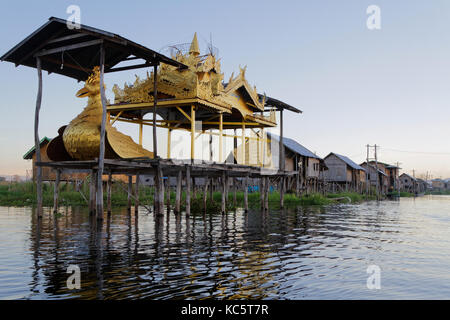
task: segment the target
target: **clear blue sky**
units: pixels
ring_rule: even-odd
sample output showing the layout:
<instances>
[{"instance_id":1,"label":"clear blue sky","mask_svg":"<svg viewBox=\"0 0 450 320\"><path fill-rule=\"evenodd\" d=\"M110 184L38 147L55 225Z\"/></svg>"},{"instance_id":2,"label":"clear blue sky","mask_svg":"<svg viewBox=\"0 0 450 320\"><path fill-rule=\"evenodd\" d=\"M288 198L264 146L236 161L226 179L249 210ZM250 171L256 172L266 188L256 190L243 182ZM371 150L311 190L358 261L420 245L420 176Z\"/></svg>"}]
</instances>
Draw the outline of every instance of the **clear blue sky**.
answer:
<instances>
[{"instance_id":1,"label":"clear blue sky","mask_svg":"<svg viewBox=\"0 0 450 320\"><path fill-rule=\"evenodd\" d=\"M53 16L67 18L66 9L71 3L81 6L81 23L120 34L157 51L169 44L190 42L194 32L198 33L201 47L205 48L207 42L212 34L213 45L219 48L225 80L242 65L247 65L247 78L258 90L302 109L303 115L286 114L285 135L295 139L322 157L331 152L345 154L357 162L364 161L366 143L382 145L379 154L380 161L393 162L399 161L406 172L424 173L428 170L436 177L450 178L450 0L416 1L352 0L334 1L135 1L131 2L93 1L12 1L0 13L0 54L4 53ZM1 97L0 138L0 174L23 174L31 165L21 157L33 145L33 121L37 84L36 70L25 67L15 68L13 64L4 62L0 64ZM59 126L67 123L80 112L86 101L73 96L82 84L62 76L45 74L40 136L54 137ZM381 8L381 30L370 31L366 27L366 8L373 3ZM133 73L118 73L107 77L108 97L113 98L110 89L115 82L133 81ZM415 154L391 150L431 152Z\"/></svg>"}]
</instances>

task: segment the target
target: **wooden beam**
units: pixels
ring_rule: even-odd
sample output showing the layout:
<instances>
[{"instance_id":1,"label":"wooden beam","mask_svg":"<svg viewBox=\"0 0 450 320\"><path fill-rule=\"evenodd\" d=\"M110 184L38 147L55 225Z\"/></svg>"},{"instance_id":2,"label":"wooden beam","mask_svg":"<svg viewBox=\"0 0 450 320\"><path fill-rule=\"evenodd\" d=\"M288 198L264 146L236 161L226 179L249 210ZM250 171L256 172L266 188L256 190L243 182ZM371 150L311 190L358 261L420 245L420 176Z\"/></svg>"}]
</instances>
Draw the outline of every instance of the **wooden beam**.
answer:
<instances>
[{"instance_id":1,"label":"wooden beam","mask_svg":"<svg viewBox=\"0 0 450 320\"><path fill-rule=\"evenodd\" d=\"M143 127L142 116L139 123L139 145L142 146L143 142Z\"/></svg>"},{"instance_id":2,"label":"wooden beam","mask_svg":"<svg viewBox=\"0 0 450 320\"><path fill-rule=\"evenodd\" d=\"M245 144L246 143L245 138L245 125L243 122L242 127L242 164L244 164L245 166L246 162L245 151L246 151Z\"/></svg>"},{"instance_id":3,"label":"wooden beam","mask_svg":"<svg viewBox=\"0 0 450 320\"><path fill-rule=\"evenodd\" d=\"M107 190L107 212L109 216L112 212L111 196L112 186L112 174L110 171L108 175Z\"/></svg>"},{"instance_id":4,"label":"wooden beam","mask_svg":"<svg viewBox=\"0 0 450 320\"><path fill-rule=\"evenodd\" d=\"M190 123L191 121L191 117L182 109L178 106L175 107L189 120Z\"/></svg>"},{"instance_id":5,"label":"wooden beam","mask_svg":"<svg viewBox=\"0 0 450 320\"><path fill-rule=\"evenodd\" d=\"M123 110L121 110L114 118L110 124L112 125L116 122L123 112Z\"/></svg>"},{"instance_id":6,"label":"wooden beam","mask_svg":"<svg viewBox=\"0 0 450 320\"><path fill-rule=\"evenodd\" d=\"M57 38L53 39L48 41L47 44L53 44L51 43L61 42L63 41L76 39L81 37L85 37L89 35L82 33L77 33L79 34L74 34Z\"/></svg>"},{"instance_id":7,"label":"wooden beam","mask_svg":"<svg viewBox=\"0 0 450 320\"><path fill-rule=\"evenodd\" d=\"M171 133L172 129L168 129L167 146L167 158L170 159L171 157Z\"/></svg>"},{"instance_id":8,"label":"wooden beam","mask_svg":"<svg viewBox=\"0 0 450 320\"><path fill-rule=\"evenodd\" d=\"M127 211L129 215L131 213L132 201L132 192L133 194L132 185L132 177L130 174L128 177L128 181L127 198Z\"/></svg>"},{"instance_id":9,"label":"wooden beam","mask_svg":"<svg viewBox=\"0 0 450 320\"><path fill-rule=\"evenodd\" d=\"M105 71L105 73L109 73L121 71L130 70L135 69L148 67L155 66L155 63L142 63L144 64L139 64L135 65L127 66L112 68Z\"/></svg>"},{"instance_id":10,"label":"wooden beam","mask_svg":"<svg viewBox=\"0 0 450 320\"><path fill-rule=\"evenodd\" d=\"M34 131L35 148L36 158L36 162L41 162L40 142L39 135L39 119L42 97L42 80L41 59L37 56L36 61L38 77L38 91L37 95L35 112ZM36 167L36 181L37 203L37 217L41 219L43 210L42 205L42 167Z\"/></svg>"},{"instance_id":11,"label":"wooden beam","mask_svg":"<svg viewBox=\"0 0 450 320\"><path fill-rule=\"evenodd\" d=\"M95 39L97 40L93 40L65 46L49 49L44 49L34 54L35 57L38 57L52 54L81 48L100 44L104 43L102 39Z\"/></svg>"}]
</instances>

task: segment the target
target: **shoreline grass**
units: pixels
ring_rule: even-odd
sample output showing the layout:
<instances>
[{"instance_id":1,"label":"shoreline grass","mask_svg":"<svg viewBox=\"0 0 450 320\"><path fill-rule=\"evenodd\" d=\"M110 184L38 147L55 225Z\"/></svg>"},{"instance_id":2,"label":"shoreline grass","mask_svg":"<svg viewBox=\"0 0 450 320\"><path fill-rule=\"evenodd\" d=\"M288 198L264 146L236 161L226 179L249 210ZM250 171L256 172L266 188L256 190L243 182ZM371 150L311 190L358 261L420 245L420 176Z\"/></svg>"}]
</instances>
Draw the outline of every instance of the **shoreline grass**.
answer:
<instances>
[{"instance_id":1,"label":"shoreline grass","mask_svg":"<svg viewBox=\"0 0 450 320\"><path fill-rule=\"evenodd\" d=\"M290 193L286 193L284 197L284 207L307 206L319 206L330 205L340 203L359 203L368 200L375 200L375 196L371 196L366 199L365 195L352 192L340 192L342 193L328 194L324 195L319 193L305 194L298 197L294 194ZM18 183L0 184L0 205L21 207L26 206L36 206L35 184L31 182L16 182ZM88 206L88 204L80 192L75 190L71 184L61 183L59 191L60 193L59 202L60 206ZM121 182L117 182L112 185L111 202L113 206L126 206L128 202L126 193L127 185ZM227 210L233 210L239 207L243 207L244 199L244 192L239 190L236 194L236 202L234 202L234 192L228 192ZM220 212L222 192L213 192L213 202L208 198L206 212ZM43 183L43 206L53 206L53 184L47 183ZM153 203L154 189L147 187L142 187L139 194L140 202L143 204ZM191 198L191 212L204 212L203 203L203 193L197 192L196 196ZM271 209L280 209L280 196L277 190L269 194L268 202ZM260 196L259 192L253 192L248 194L248 201L249 207L255 209L260 207ZM89 184L85 183L81 188L81 192L88 198L89 192ZM170 200L172 207L175 203L175 192L171 190L170 196ZM182 210L184 210L185 191L182 194ZM106 193L103 200L106 202Z\"/></svg>"}]
</instances>

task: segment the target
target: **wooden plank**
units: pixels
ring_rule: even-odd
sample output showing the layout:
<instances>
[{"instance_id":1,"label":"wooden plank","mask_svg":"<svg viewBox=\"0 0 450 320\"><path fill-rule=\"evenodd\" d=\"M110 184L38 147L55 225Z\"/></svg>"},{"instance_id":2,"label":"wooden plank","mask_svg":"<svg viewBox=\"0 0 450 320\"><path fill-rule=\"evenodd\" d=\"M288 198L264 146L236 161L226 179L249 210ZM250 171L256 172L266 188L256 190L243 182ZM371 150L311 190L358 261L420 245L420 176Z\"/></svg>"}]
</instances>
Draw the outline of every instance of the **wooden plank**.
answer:
<instances>
[{"instance_id":1,"label":"wooden plank","mask_svg":"<svg viewBox=\"0 0 450 320\"><path fill-rule=\"evenodd\" d=\"M39 137L39 119L42 97L42 78L41 59L37 56L36 61L38 76L38 91L37 95L35 112L34 131L35 148L36 158L36 162L41 162L40 140ZM36 167L36 181L37 203L37 217L41 219L43 210L42 205L42 167Z\"/></svg>"},{"instance_id":2,"label":"wooden plank","mask_svg":"<svg viewBox=\"0 0 450 320\"><path fill-rule=\"evenodd\" d=\"M158 64L152 63L144 63L142 64L133 65L129 66L119 67L108 69L104 72L107 73L109 73L121 71L136 69L141 68L149 67L157 65Z\"/></svg>"},{"instance_id":3,"label":"wooden plank","mask_svg":"<svg viewBox=\"0 0 450 320\"><path fill-rule=\"evenodd\" d=\"M90 46L98 45L103 43L103 40L99 39L95 40L93 40L65 46L49 49L44 49L34 54L35 57L38 57L66 51L82 48Z\"/></svg>"}]
</instances>

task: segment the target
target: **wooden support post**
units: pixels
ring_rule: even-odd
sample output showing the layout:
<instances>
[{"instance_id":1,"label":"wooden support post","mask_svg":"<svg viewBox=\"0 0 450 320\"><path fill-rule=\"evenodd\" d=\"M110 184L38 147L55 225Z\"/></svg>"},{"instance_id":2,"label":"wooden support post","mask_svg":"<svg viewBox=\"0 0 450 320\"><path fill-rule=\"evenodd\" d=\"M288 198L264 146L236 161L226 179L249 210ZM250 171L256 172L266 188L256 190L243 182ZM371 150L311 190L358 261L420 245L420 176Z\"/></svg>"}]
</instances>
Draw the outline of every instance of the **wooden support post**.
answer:
<instances>
[{"instance_id":1,"label":"wooden support post","mask_svg":"<svg viewBox=\"0 0 450 320\"><path fill-rule=\"evenodd\" d=\"M261 176L260 179L260 193L261 209L264 209L265 197L264 199L265 193L265 177Z\"/></svg>"},{"instance_id":2,"label":"wooden support post","mask_svg":"<svg viewBox=\"0 0 450 320\"><path fill-rule=\"evenodd\" d=\"M226 174L224 170L222 173L222 193L221 206L221 210L222 214L225 214L226 212L226 178Z\"/></svg>"},{"instance_id":3,"label":"wooden support post","mask_svg":"<svg viewBox=\"0 0 450 320\"><path fill-rule=\"evenodd\" d=\"M244 208L245 212L248 212L248 180L249 180L248 176L246 176L243 181L244 183Z\"/></svg>"},{"instance_id":4,"label":"wooden support post","mask_svg":"<svg viewBox=\"0 0 450 320\"><path fill-rule=\"evenodd\" d=\"M105 49L103 45L101 45L100 50L100 92L102 108L102 118L100 130L100 148L99 152L98 165L96 193L96 201L97 219L102 221L103 217L103 182L102 180L104 168L105 144L105 135L107 115L106 104L105 88L104 83L104 75L105 53Z\"/></svg>"},{"instance_id":5,"label":"wooden support post","mask_svg":"<svg viewBox=\"0 0 450 320\"><path fill-rule=\"evenodd\" d=\"M160 164L158 164L157 170L157 174L159 183L158 194L158 209L157 214L162 216L164 213L164 184L162 168Z\"/></svg>"},{"instance_id":6,"label":"wooden support post","mask_svg":"<svg viewBox=\"0 0 450 320\"><path fill-rule=\"evenodd\" d=\"M246 163L246 157L245 150L246 152L245 141L245 124L243 121L242 126L242 161L241 163L245 165Z\"/></svg>"},{"instance_id":7,"label":"wooden support post","mask_svg":"<svg viewBox=\"0 0 450 320\"><path fill-rule=\"evenodd\" d=\"M172 129L168 129L167 144L167 158L170 159L171 157L171 135Z\"/></svg>"},{"instance_id":8,"label":"wooden support post","mask_svg":"<svg viewBox=\"0 0 450 320\"><path fill-rule=\"evenodd\" d=\"M236 208L237 202L237 188L236 184L237 182L235 178L232 178L233 184L233 204Z\"/></svg>"},{"instance_id":9,"label":"wooden support post","mask_svg":"<svg viewBox=\"0 0 450 320\"><path fill-rule=\"evenodd\" d=\"M112 184L112 173L110 172L108 176L107 189L107 213L109 216L112 212L111 198Z\"/></svg>"},{"instance_id":10,"label":"wooden support post","mask_svg":"<svg viewBox=\"0 0 450 320\"><path fill-rule=\"evenodd\" d=\"M223 162L223 114L224 113L220 112L219 119L219 162Z\"/></svg>"},{"instance_id":11,"label":"wooden support post","mask_svg":"<svg viewBox=\"0 0 450 320\"><path fill-rule=\"evenodd\" d=\"M170 183L170 177L167 177L166 184L165 183L166 191L166 206L167 212L169 215L170 211L170 205L171 207L170 198L171 194Z\"/></svg>"},{"instance_id":12,"label":"wooden support post","mask_svg":"<svg viewBox=\"0 0 450 320\"><path fill-rule=\"evenodd\" d=\"M190 216L191 202L191 180L190 169L190 165L186 165L186 216Z\"/></svg>"},{"instance_id":13,"label":"wooden support post","mask_svg":"<svg viewBox=\"0 0 450 320\"><path fill-rule=\"evenodd\" d=\"M142 146L143 142L143 126L142 115L139 120L139 145Z\"/></svg>"},{"instance_id":14,"label":"wooden support post","mask_svg":"<svg viewBox=\"0 0 450 320\"><path fill-rule=\"evenodd\" d=\"M264 206L265 210L268 210L269 208L269 202L270 184L270 179L271 178L267 177L265 179L265 197L264 195L265 202Z\"/></svg>"},{"instance_id":15,"label":"wooden support post","mask_svg":"<svg viewBox=\"0 0 450 320\"><path fill-rule=\"evenodd\" d=\"M94 170L91 171L91 176L89 188L90 188L89 197L89 209L90 215L94 214L95 210L95 206L96 202L95 198L96 198L95 188L96 182L96 171Z\"/></svg>"},{"instance_id":16,"label":"wooden support post","mask_svg":"<svg viewBox=\"0 0 450 320\"><path fill-rule=\"evenodd\" d=\"M58 212L59 194L59 190L60 178L61 171L62 170L58 169L56 170L56 174L54 186L54 199L53 212L56 213Z\"/></svg>"},{"instance_id":17,"label":"wooden support post","mask_svg":"<svg viewBox=\"0 0 450 320\"><path fill-rule=\"evenodd\" d=\"M214 178L211 178L210 181L210 186L209 190L210 196L209 194L210 201L213 201L213 195L214 189L213 191L214 187L214 180L215 182Z\"/></svg>"},{"instance_id":18,"label":"wooden support post","mask_svg":"<svg viewBox=\"0 0 450 320\"><path fill-rule=\"evenodd\" d=\"M193 162L195 155L195 107L193 104L191 107L191 116L190 114L191 122L191 162Z\"/></svg>"},{"instance_id":19,"label":"wooden support post","mask_svg":"<svg viewBox=\"0 0 450 320\"><path fill-rule=\"evenodd\" d=\"M181 210L181 198L182 180L182 170L180 170L178 171L177 180L176 192L175 207L175 211L174 209L175 214L179 214Z\"/></svg>"},{"instance_id":20,"label":"wooden support post","mask_svg":"<svg viewBox=\"0 0 450 320\"><path fill-rule=\"evenodd\" d=\"M153 97L154 101L153 106L153 157L156 159L158 157L157 148L157 143L156 122L156 118L157 98L157 69L158 65L156 63L154 66L153 73L154 77L153 82ZM156 206L156 202L155 200L155 204Z\"/></svg>"},{"instance_id":21,"label":"wooden support post","mask_svg":"<svg viewBox=\"0 0 450 320\"><path fill-rule=\"evenodd\" d=\"M127 210L129 214L131 213L132 201L132 192L133 194L132 185L132 177L130 174L128 177L128 182L127 199Z\"/></svg>"},{"instance_id":22,"label":"wooden support post","mask_svg":"<svg viewBox=\"0 0 450 320\"><path fill-rule=\"evenodd\" d=\"M280 178L280 186L279 190L280 194L280 208L284 208L284 196L285 182L285 178L286 177L282 176Z\"/></svg>"},{"instance_id":23,"label":"wooden support post","mask_svg":"<svg viewBox=\"0 0 450 320\"><path fill-rule=\"evenodd\" d=\"M234 129L233 146L233 148L234 164L240 163L238 161L238 151L237 134L237 129Z\"/></svg>"},{"instance_id":24,"label":"wooden support post","mask_svg":"<svg viewBox=\"0 0 450 320\"><path fill-rule=\"evenodd\" d=\"M203 196L203 202L204 212L206 215L207 207L207 195L208 191L209 179L208 177L205 177L205 182Z\"/></svg>"},{"instance_id":25,"label":"wooden support post","mask_svg":"<svg viewBox=\"0 0 450 320\"><path fill-rule=\"evenodd\" d=\"M39 133L39 119L42 97L42 78L41 61L40 57L36 57L36 65L38 76L38 91L37 95L35 113L34 130L35 150L36 158L36 162L40 162L41 158ZM37 217L40 218L42 217L43 208L42 207L43 202L42 199L42 169L40 166L36 166L36 181L37 203Z\"/></svg>"},{"instance_id":26,"label":"wooden support post","mask_svg":"<svg viewBox=\"0 0 450 320\"><path fill-rule=\"evenodd\" d=\"M299 197L300 195L300 173L301 172L297 171L296 178L296 196Z\"/></svg>"},{"instance_id":27,"label":"wooden support post","mask_svg":"<svg viewBox=\"0 0 450 320\"><path fill-rule=\"evenodd\" d=\"M135 213L137 216L139 209L139 187L140 181L139 173L136 174L135 191Z\"/></svg>"}]
</instances>

